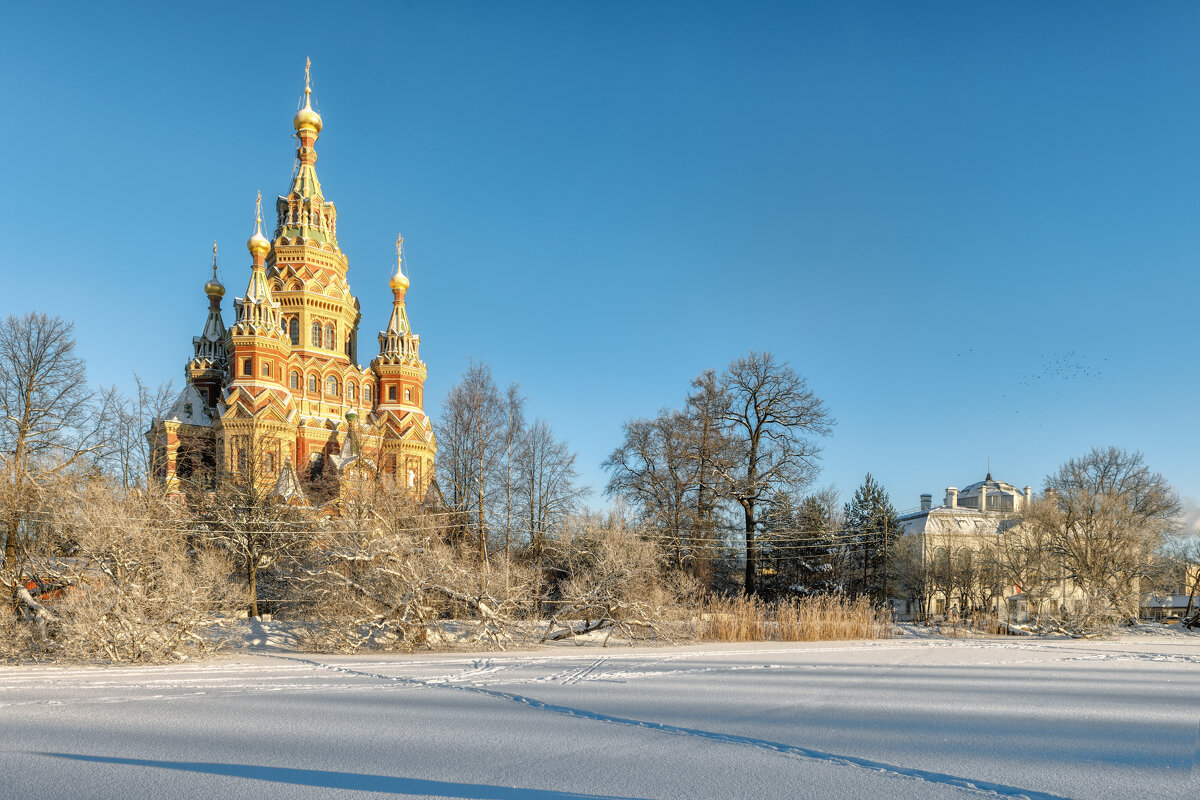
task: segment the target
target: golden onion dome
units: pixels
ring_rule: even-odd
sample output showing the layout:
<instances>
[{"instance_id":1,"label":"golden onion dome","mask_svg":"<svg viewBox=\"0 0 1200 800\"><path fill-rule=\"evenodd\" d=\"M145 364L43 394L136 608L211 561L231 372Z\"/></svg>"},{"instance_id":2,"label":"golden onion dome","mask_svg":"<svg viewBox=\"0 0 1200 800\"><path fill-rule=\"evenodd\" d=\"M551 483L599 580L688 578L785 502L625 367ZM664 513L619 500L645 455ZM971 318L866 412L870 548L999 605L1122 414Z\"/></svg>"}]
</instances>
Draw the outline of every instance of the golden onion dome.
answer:
<instances>
[{"instance_id":1,"label":"golden onion dome","mask_svg":"<svg viewBox=\"0 0 1200 800\"><path fill-rule=\"evenodd\" d=\"M271 246L269 241L262 234L260 230L257 230L247 242L247 248L252 255L261 255L265 257L269 252Z\"/></svg>"},{"instance_id":2,"label":"golden onion dome","mask_svg":"<svg viewBox=\"0 0 1200 800\"><path fill-rule=\"evenodd\" d=\"M398 292L406 292L410 285L409 279L398 269L392 276L388 284L392 290Z\"/></svg>"},{"instance_id":3,"label":"golden onion dome","mask_svg":"<svg viewBox=\"0 0 1200 800\"><path fill-rule=\"evenodd\" d=\"M322 128L322 118L309 104L307 97L305 107L299 110L293 118L293 124L296 131L298 132L305 129L309 129L319 134Z\"/></svg>"},{"instance_id":4,"label":"golden onion dome","mask_svg":"<svg viewBox=\"0 0 1200 800\"><path fill-rule=\"evenodd\" d=\"M269 241L262 235L261 228L261 192L259 192L256 204L256 218L255 222L256 228L254 233L247 242L247 247L250 253L255 256L261 255L265 257L269 253L271 245Z\"/></svg>"},{"instance_id":5,"label":"golden onion dome","mask_svg":"<svg viewBox=\"0 0 1200 800\"><path fill-rule=\"evenodd\" d=\"M221 284L217 278L217 255L218 249L216 240L213 244L213 261L212 265L213 275L211 279L206 283L204 288L206 295L212 298L221 298L225 293L225 287Z\"/></svg>"}]
</instances>

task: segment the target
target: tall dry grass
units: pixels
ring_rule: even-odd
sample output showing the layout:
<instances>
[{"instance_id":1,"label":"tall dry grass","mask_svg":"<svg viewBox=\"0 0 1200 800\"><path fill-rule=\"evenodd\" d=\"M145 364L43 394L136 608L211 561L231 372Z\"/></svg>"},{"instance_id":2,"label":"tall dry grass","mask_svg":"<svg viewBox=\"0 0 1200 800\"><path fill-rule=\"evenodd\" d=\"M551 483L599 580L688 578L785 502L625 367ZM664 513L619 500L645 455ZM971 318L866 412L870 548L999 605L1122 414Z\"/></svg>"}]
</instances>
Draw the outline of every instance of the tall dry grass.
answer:
<instances>
[{"instance_id":1,"label":"tall dry grass","mask_svg":"<svg viewBox=\"0 0 1200 800\"><path fill-rule=\"evenodd\" d=\"M736 642L755 641L815 641L888 638L891 627L890 611L873 606L866 598L851 599L840 595L820 595L807 598L765 602L755 597L711 597L695 609L695 615L689 620L693 635L700 640Z\"/></svg>"}]
</instances>

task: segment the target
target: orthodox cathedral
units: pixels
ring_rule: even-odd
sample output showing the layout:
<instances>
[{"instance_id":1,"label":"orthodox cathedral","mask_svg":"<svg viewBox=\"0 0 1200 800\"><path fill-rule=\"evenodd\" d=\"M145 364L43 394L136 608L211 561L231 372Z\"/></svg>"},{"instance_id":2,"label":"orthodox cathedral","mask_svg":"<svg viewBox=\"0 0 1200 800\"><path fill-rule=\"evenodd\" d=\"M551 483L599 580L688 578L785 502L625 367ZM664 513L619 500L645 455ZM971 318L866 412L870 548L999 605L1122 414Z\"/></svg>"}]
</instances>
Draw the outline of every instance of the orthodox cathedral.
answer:
<instances>
[{"instance_id":1,"label":"orthodox cathedral","mask_svg":"<svg viewBox=\"0 0 1200 800\"><path fill-rule=\"evenodd\" d=\"M347 282L348 260L338 244L336 205L325 198L316 172L316 146L323 120L313 108L307 64L303 107L294 115L297 160L289 191L276 200L276 223L271 240L262 234L262 203L259 195L253 234L247 242L251 262L245 296L234 298L231 325L225 326L222 308L225 287L217 280L215 243L212 279L204 285L209 310L201 334L193 338L193 355L185 366L186 385L169 412L148 431L153 475L170 495L182 495L187 487L222 473L248 478L288 502L309 503L304 493L316 486L336 489L352 475L390 475L421 497L432 482L436 442L430 420L423 411L423 386L428 370L419 356L420 337L411 330L404 301L410 284L403 267L403 238L397 240L397 264L388 284L393 296L390 320L378 337L379 351L366 368L358 363L359 302Z\"/></svg>"}]
</instances>

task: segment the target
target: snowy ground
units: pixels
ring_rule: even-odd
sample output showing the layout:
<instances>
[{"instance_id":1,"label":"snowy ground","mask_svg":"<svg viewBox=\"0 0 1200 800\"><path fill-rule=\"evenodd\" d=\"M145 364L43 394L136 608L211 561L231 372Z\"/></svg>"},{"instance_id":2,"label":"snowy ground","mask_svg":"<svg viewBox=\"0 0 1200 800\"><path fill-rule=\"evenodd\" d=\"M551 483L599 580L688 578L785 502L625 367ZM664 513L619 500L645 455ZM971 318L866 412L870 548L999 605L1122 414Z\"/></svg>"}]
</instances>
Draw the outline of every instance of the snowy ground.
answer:
<instances>
[{"instance_id":1,"label":"snowy ground","mask_svg":"<svg viewBox=\"0 0 1200 800\"><path fill-rule=\"evenodd\" d=\"M662 649L562 648L538 653L477 656L310 656L264 646L207 663L149 668L0 668L0 798L366 798L856 798L1178 798L1198 796L1200 784L1192 774L1200 716L1200 636L1139 637L1107 641L897 639L879 642L699 646Z\"/></svg>"}]
</instances>

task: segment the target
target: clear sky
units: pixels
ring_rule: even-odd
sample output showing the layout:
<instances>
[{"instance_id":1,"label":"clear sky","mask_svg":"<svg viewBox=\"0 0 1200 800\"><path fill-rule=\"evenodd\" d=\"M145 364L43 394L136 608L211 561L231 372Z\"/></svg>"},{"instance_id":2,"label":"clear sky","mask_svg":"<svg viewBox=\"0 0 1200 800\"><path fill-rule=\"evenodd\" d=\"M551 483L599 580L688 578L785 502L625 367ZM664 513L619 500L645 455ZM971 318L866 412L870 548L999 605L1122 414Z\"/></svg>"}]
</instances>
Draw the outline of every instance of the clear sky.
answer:
<instances>
[{"instance_id":1,"label":"clear sky","mask_svg":"<svg viewBox=\"0 0 1200 800\"><path fill-rule=\"evenodd\" d=\"M313 58L314 97L324 118L318 174L339 211L339 235L363 309L360 358L368 361L391 306L387 282L396 234L403 231L412 282L408 310L430 370L427 409L436 420L441 400L472 358L491 364L500 383L519 382L534 416L543 416L577 451L584 480L602 489L600 462L619 441L622 421L680 403L692 376L756 349L770 349L801 373L838 419L825 447L821 479L849 495L870 470L901 508L983 478L989 458L995 478L1037 488L1057 464L1101 444L1138 449L1187 496L1200 496L1196 310L1200 251L1200 4L1186 3L314 3L279 4L14 4L0 30L2 314L36 309L72 319L93 381L129 385L132 376L177 382L204 320L211 240L219 240L227 314L247 282L254 195L286 192L295 155L290 120L302 92L304 57Z\"/></svg>"}]
</instances>

